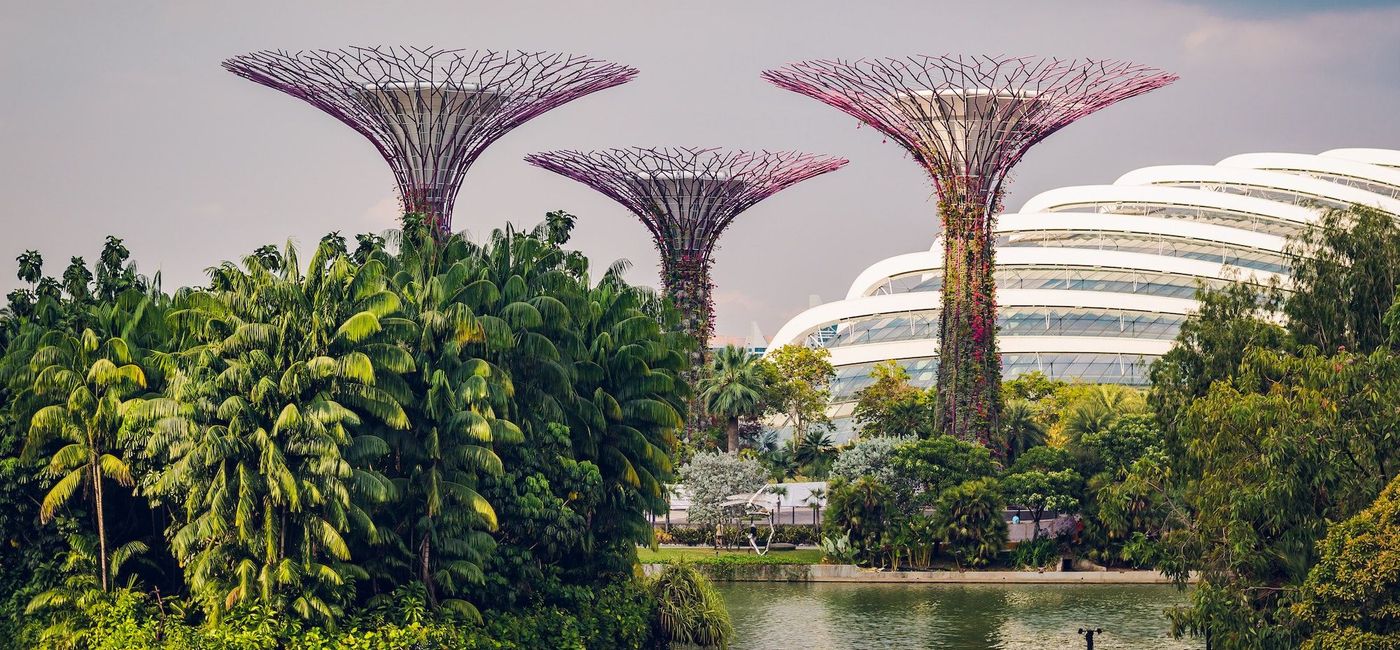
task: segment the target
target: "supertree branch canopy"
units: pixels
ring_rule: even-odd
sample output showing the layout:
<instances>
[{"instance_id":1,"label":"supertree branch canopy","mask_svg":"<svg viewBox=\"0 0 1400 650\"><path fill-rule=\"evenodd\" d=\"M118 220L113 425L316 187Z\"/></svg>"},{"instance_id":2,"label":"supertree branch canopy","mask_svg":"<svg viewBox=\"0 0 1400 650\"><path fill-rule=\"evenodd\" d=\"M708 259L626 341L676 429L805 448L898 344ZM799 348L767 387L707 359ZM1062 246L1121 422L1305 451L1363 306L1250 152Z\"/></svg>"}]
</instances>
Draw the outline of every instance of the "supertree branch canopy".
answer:
<instances>
[{"instance_id":1,"label":"supertree branch canopy","mask_svg":"<svg viewBox=\"0 0 1400 650\"><path fill-rule=\"evenodd\" d=\"M335 117L369 139L394 171L405 213L420 212L443 233L450 231L453 204L467 169L490 144L529 119L577 98L627 82L638 73L634 68L575 55L539 52L438 49L429 47L352 47L348 49L299 51L266 50L229 58L222 67L242 77L300 99Z\"/></svg>"},{"instance_id":2,"label":"supertree branch canopy","mask_svg":"<svg viewBox=\"0 0 1400 650\"><path fill-rule=\"evenodd\" d=\"M579 181L617 201L640 219L650 232L661 256L663 281L667 293L682 311L686 329L695 337L700 355L706 350L713 326L710 269L718 238L740 213L779 191L801 181L838 169L849 161L839 158L794 152L768 152L726 151L710 148L624 148L589 152L555 151L532 154L526 158L529 163Z\"/></svg>"},{"instance_id":3,"label":"supertree branch canopy","mask_svg":"<svg viewBox=\"0 0 1400 650\"><path fill-rule=\"evenodd\" d=\"M987 442L1000 422L1000 361L995 338L996 306L992 273L994 263L992 231L1008 173L1031 146L1076 120L1119 101L1172 83L1176 75L1128 62L973 56L914 56L901 58L805 61L761 74L777 86L823 101L878 130L904 147L932 177L938 193L944 255L937 413L941 429L950 435Z\"/></svg>"}]
</instances>

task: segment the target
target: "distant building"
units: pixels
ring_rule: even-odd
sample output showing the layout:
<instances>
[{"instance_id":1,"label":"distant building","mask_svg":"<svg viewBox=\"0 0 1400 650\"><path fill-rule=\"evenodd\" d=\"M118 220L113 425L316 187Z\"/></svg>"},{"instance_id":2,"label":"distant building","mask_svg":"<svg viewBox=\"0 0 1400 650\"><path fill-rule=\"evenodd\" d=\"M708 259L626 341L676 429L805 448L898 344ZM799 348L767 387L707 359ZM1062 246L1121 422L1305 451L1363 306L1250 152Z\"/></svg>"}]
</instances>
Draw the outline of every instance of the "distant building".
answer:
<instances>
[{"instance_id":1,"label":"distant building","mask_svg":"<svg viewBox=\"0 0 1400 650\"><path fill-rule=\"evenodd\" d=\"M1186 316L1196 308L1194 296L1198 282L1212 288L1239 281L1289 281L1289 265L1284 252L1287 238L1317 220L1322 210L1362 203L1400 216L1400 150L1336 149L1317 155L1266 153L1232 156L1215 165L1152 166L1127 173L1112 184L1056 188L1033 197L1017 212L1000 215L997 226L996 273L1000 348L1005 378L1036 370L1054 379L1145 385L1148 365L1167 351ZM935 384L943 244L935 240L930 251L900 255L877 262L858 276L843 300L813 306L786 323L770 341L770 349L793 343L829 348L838 375L833 387L833 417L838 420L838 439L850 431L849 417L857 391L868 385L870 368L884 360L898 360L920 388Z\"/></svg>"}]
</instances>

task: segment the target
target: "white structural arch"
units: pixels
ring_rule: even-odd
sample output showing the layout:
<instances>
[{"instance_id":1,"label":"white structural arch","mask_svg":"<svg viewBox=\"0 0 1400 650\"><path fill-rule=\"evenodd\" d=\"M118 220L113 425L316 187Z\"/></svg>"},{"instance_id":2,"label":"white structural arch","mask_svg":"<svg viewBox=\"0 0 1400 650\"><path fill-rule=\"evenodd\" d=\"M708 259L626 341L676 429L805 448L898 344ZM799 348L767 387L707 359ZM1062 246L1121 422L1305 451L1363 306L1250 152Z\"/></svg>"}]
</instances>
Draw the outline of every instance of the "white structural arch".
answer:
<instances>
[{"instance_id":1,"label":"white structural arch","mask_svg":"<svg viewBox=\"0 0 1400 650\"><path fill-rule=\"evenodd\" d=\"M1056 188L1034 196L1017 212L1000 215L996 229L999 348L1007 378L1035 369L1055 379L1132 384L1145 384L1150 363L1168 351L1183 320L1198 307L1194 297L1197 286L1218 287L1237 282L1289 284L1287 239L1317 221L1324 209L1359 204L1400 215L1400 151L1381 149L1335 149L1319 155L1267 153L1234 155L1215 165L1174 165L1147 167L1124 174L1112 184ZM789 343L828 348L837 371L831 414L838 422L838 435L850 431L849 415L856 391L868 384L870 368L891 359L904 366L917 386L931 386L936 379L938 315L943 267L940 242L934 241L929 250L898 255L874 263L855 278L843 300L814 306L789 320L768 343L770 351Z\"/></svg>"}]
</instances>

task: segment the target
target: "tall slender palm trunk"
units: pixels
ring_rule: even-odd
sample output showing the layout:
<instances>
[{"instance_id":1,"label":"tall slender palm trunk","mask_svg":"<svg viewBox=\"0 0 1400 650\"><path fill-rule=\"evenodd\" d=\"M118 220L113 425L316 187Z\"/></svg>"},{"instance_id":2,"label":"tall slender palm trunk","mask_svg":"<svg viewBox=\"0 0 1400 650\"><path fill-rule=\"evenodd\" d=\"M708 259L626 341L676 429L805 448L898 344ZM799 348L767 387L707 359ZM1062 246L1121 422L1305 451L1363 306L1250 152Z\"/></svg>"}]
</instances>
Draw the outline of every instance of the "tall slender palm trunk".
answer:
<instances>
[{"instance_id":1,"label":"tall slender palm trunk","mask_svg":"<svg viewBox=\"0 0 1400 650\"><path fill-rule=\"evenodd\" d=\"M424 585L427 596L431 605L436 606L438 603L435 592L435 586L432 578L431 569L431 532L427 532L424 536L419 548L420 574L420 578ZM429 527L431 530L431 523Z\"/></svg>"},{"instance_id":2,"label":"tall slender palm trunk","mask_svg":"<svg viewBox=\"0 0 1400 650\"><path fill-rule=\"evenodd\" d=\"M106 541L101 468L97 456L93 453L91 456L94 503L99 539L99 571L101 579L102 588L104 592L109 591L108 574L107 546Z\"/></svg>"},{"instance_id":3,"label":"tall slender palm trunk","mask_svg":"<svg viewBox=\"0 0 1400 650\"><path fill-rule=\"evenodd\" d=\"M730 417L727 422L726 427L726 450L732 454L736 454L739 449L739 417Z\"/></svg>"}]
</instances>

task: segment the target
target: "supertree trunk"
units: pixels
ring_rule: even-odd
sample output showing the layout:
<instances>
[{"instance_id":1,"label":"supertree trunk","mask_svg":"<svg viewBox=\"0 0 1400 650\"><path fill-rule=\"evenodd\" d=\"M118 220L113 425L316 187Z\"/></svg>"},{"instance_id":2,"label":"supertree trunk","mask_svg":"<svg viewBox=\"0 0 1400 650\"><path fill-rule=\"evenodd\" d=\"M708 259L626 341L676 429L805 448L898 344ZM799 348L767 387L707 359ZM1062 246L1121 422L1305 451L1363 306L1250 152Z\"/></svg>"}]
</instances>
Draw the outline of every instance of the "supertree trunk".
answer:
<instances>
[{"instance_id":1,"label":"supertree trunk","mask_svg":"<svg viewBox=\"0 0 1400 650\"><path fill-rule=\"evenodd\" d=\"M1000 205L1000 193L990 197L964 183L948 183L938 206L943 228L945 272L941 297L940 338L941 343L937 387L939 429L948 435L988 444L999 423L1001 407L1000 384L1001 369L995 334L997 313L993 276L994 260L993 222Z\"/></svg>"},{"instance_id":2,"label":"supertree trunk","mask_svg":"<svg viewBox=\"0 0 1400 650\"><path fill-rule=\"evenodd\" d=\"M710 278L710 261L701 255L687 254L676 256L666 256L663 260L663 279L666 293L681 313L680 328L694 339L696 348L690 354L692 374L702 367L709 349L709 343L713 330L714 311L712 301L712 284Z\"/></svg>"}]
</instances>

